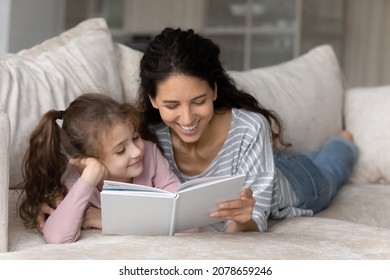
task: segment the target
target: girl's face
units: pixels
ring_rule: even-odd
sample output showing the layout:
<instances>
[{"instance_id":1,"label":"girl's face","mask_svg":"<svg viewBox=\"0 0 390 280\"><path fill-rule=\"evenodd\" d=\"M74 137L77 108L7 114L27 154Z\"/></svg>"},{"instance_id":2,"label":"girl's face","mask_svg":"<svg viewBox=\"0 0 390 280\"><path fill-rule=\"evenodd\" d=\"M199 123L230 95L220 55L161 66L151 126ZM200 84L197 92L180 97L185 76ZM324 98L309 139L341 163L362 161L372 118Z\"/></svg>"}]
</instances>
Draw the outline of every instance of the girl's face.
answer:
<instances>
[{"instance_id":1,"label":"girl's face","mask_svg":"<svg viewBox=\"0 0 390 280\"><path fill-rule=\"evenodd\" d=\"M144 143L137 131L135 131L133 124L129 124L119 123L110 128L103 138L103 149L104 155L103 163L109 171L108 179L112 180L130 182L131 178L139 176L143 171L143 165L142 160L144 153Z\"/></svg>"},{"instance_id":2,"label":"girl's face","mask_svg":"<svg viewBox=\"0 0 390 280\"><path fill-rule=\"evenodd\" d=\"M184 143L194 143L199 140L213 116L214 113L213 102L217 97L217 88L212 89L207 82L196 77L180 74L170 76L170 77L157 85L156 98L150 98L153 107L159 110L162 119L167 126L171 128Z\"/></svg>"}]
</instances>

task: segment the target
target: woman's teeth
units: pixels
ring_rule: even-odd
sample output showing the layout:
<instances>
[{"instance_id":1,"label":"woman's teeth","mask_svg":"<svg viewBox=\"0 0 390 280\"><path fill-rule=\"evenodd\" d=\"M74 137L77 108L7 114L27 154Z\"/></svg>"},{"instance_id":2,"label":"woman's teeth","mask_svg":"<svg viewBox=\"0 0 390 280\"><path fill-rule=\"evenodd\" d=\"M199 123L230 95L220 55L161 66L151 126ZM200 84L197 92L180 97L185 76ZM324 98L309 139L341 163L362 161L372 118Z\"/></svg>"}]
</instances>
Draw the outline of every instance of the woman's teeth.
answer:
<instances>
[{"instance_id":1,"label":"woman's teeth","mask_svg":"<svg viewBox=\"0 0 390 280\"><path fill-rule=\"evenodd\" d=\"M181 128L186 131L190 131L194 130L197 126L197 124L190 126L186 126L180 125Z\"/></svg>"}]
</instances>

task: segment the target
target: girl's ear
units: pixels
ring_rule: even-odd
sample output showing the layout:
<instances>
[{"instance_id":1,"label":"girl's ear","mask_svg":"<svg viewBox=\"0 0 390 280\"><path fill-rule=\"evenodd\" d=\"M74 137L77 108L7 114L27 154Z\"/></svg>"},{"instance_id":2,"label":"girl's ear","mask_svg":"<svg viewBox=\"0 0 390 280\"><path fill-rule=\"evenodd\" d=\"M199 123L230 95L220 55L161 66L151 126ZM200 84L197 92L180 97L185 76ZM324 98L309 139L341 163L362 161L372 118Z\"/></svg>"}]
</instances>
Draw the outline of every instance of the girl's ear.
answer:
<instances>
[{"instance_id":1,"label":"girl's ear","mask_svg":"<svg viewBox=\"0 0 390 280\"><path fill-rule=\"evenodd\" d=\"M149 95L149 99L152 105L155 109L158 109L158 105L155 99L153 98Z\"/></svg>"}]
</instances>

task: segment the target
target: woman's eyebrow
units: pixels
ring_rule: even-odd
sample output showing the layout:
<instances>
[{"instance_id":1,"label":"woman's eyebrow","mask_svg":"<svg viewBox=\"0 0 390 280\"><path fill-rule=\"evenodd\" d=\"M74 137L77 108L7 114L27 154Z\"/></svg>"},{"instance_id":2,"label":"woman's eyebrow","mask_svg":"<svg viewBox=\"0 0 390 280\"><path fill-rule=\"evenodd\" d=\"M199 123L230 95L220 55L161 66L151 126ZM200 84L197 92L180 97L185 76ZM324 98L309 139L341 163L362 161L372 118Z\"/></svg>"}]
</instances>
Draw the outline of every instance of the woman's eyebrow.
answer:
<instances>
[{"instance_id":1,"label":"woman's eyebrow","mask_svg":"<svg viewBox=\"0 0 390 280\"><path fill-rule=\"evenodd\" d=\"M178 101L172 100L162 100L162 103L166 104L173 103L178 103Z\"/></svg>"},{"instance_id":2,"label":"woman's eyebrow","mask_svg":"<svg viewBox=\"0 0 390 280\"><path fill-rule=\"evenodd\" d=\"M193 100L199 99L203 98L207 96L207 93L205 93L192 99Z\"/></svg>"},{"instance_id":3,"label":"woman's eyebrow","mask_svg":"<svg viewBox=\"0 0 390 280\"><path fill-rule=\"evenodd\" d=\"M191 101L198 99L199 99L203 98L207 96L207 93L203 93L205 94L202 94L191 99ZM162 103L168 104L169 103L176 103L180 101L175 100L162 100Z\"/></svg>"}]
</instances>

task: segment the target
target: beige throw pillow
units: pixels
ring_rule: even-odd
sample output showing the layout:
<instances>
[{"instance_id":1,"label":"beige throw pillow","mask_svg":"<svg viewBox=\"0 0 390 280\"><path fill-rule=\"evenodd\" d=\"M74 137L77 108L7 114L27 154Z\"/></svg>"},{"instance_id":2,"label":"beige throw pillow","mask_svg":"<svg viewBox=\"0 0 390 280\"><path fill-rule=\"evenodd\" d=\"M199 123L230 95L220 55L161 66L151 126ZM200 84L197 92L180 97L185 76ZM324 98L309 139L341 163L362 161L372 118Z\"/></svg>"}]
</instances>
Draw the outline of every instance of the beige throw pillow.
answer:
<instances>
[{"instance_id":1,"label":"beige throw pillow","mask_svg":"<svg viewBox=\"0 0 390 280\"><path fill-rule=\"evenodd\" d=\"M140 61L142 57L143 53L139 51L118 43L116 45L116 53L118 57L119 65L120 76L123 89L124 98L126 102L131 102L136 100L139 86L140 82L139 75L139 71Z\"/></svg>"},{"instance_id":2,"label":"beige throw pillow","mask_svg":"<svg viewBox=\"0 0 390 280\"><path fill-rule=\"evenodd\" d=\"M376 183L390 183L390 116L389 112L390 104L390 85L385 86L352 88L346 91L345 114L346 128L353 133L355 142L359 149L359 157L351 178L353 182Z\"/></svg>"},{"instance_id":3,"label":"beige throw pillow","mask_svg":"<svg viewBox=\"0 0 390 280\"><path fill-rule=\"evenodd\" d=\"M342 114L344 91L343 76L333 49L328 45L323 45L315 48L305 54L290 61L270 67L261 68L240 72L231 72L232 77L237 81L238 85L254 95L265 107L276 111L286 124L286 137L299 151L310 151L320 148L331 137L339 134L342 128Z\"/></svg>"},{"instance_id":4,"label":"beige throw pillow","mask_svg":"<svg viewBox=\"0 0 390 280\"><path fill-rule=\"evenodd\" d=\"M114 51L114 45L105 20L97 18L82 22L77 26L30 49L23 50L15 54L0 55L0 110L5 112L9 117L11 125L10 154L10 187L14 186L21 181L22 160L26 150L29 136L43 114L50 109L65 109L70 102L83 93L94 92L107 94L120 101L124 100L119 72L117 57Z\"/></svg>"}]
</instances>

